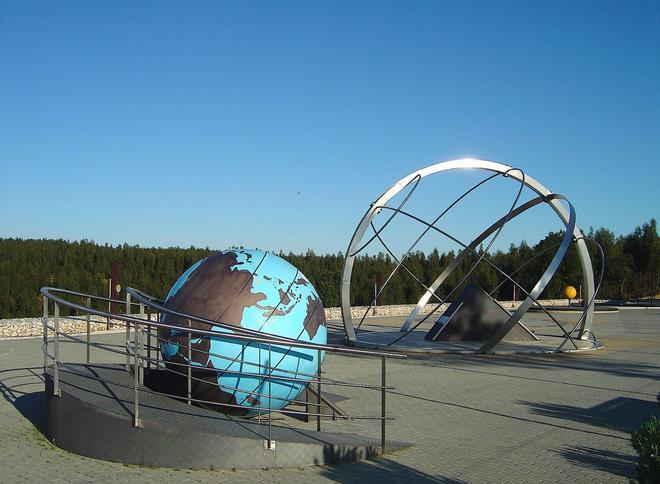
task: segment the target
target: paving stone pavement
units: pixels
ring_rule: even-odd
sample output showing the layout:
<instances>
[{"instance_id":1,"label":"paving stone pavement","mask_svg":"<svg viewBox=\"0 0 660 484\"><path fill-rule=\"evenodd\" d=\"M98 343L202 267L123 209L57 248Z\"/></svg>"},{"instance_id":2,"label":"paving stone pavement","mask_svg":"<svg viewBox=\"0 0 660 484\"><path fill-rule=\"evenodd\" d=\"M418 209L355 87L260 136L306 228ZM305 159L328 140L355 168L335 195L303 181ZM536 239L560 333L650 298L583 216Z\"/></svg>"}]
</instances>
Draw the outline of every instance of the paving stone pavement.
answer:
<instances>
[{"instance_id":1,"label":"paving stone pavement","mask_svg":"<svg viewBox=\"0 0 660 484\"><path fill-rule=\"evenodd\" d=\"M629 442L630 433L653 413L660 414L657 396L660 391L660 310L632 309L596 315L594 329L607 349L585 354L520 356L435 355L388 362L388 382L397 388L388 394L388 412L398 419L388 425L388 438L411 442L414 446L371 461L331 466L260 471L203 471L145 468L95 460L75 455L54 447L43 436L43 387L39 339L0 340L0 448L0 482L83 482L102 481L159 482L402 482L627 482L636 475L636 456ZM323 365L328 377L366 383L379 383L380 360L330 356ZM378 413L380 394L348 388L327 389L352 398L341 405L351 414ZM324 422L324 429L378 436L378 423L361 421L357 422ZM79 362L84 349L76 345L63 345L62 356ZM121 334L94 336L99 341L121 342ZM112 361L107 355L93 350L94 361Z\"/></svg>"}]
</instances>

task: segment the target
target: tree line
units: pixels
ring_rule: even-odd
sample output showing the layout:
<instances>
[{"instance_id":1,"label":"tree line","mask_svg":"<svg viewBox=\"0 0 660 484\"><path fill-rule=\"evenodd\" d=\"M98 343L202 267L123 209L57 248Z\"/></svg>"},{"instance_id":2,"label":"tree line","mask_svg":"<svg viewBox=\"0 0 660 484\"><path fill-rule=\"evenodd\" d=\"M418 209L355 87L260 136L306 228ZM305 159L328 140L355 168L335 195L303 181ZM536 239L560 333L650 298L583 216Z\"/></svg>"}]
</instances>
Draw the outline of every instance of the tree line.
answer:
<instances>
[{"instance_id":1,"label":"tree line","mask_svg":"<svg viewBox=\"0 0 660 484\"><path fill-rule=\"evenodd\" d=\"M103 245L87 240L75 241L40 239L0 238L0 318L11 318L37 316L41 313L42 301L38 291L41 286L54 286L92 294L107 295L109 275L112 261L121 263L121 285L135 287L151 295L165 297L170 287L182 272L196 261L215 252L208 248L146 248L124 244L119 246ZM660 292L660 242L656 221L652 220L635 228L630 234L617 236L607 228L591 229L587 235L602 245L607 265L598 298L627 300L654 297ZM438 297L451 299L465 284L476 283L500 300L511 300L514 295L514 286L495 266L511 276L529 291L549 264L562 238L563 233L551 232L534 246L524 242L511 245L508 250L483 255L481 248L464 260L436 292ZM435 249L429 253L418 251L409 254L381 292L379 304L415 303L434 279L457 255L454 251L442 252ZM338 306L340 302L340 288L344 257L342 253L318 255L309 249L305 254L278 253L307 276L318 291L326 307ZM376 280L385 282L399 263L389 254L380 254L357 256L353 271L351 296L353 305L370 305L374 297ZM565 285L581 285L581 270L574 243L541 298L562 298ZM596 279L600 268L600 255L594 245L589 246ZM483 260L471 271L472 265L483 256Z\"/></svg>"}]
</instances>

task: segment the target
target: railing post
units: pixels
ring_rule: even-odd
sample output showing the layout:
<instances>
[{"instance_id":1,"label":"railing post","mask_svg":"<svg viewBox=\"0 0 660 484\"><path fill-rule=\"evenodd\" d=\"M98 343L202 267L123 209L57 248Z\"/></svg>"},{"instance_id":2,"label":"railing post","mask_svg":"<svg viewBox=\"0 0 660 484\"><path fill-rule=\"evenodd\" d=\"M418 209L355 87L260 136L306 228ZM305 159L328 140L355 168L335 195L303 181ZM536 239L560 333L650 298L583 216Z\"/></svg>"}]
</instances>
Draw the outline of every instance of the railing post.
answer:
<instances>
[{"instance_id":1,"label":"railing post","mask_svg":"<svg viewBox=\"0 0 660 484\"><path fill-rule=\"evenodd\" d=\"M113 294L112 293L112 281L110 277L108 280L108 299L111 299ZM110 316L107 317L106 325L106 329L108 330L112 329L112 325ZM107 310L108 314L110 314L112 309L112 304L109 300Z\"/></svg>"},{"instance_id":2,"label":"railing post","mask_svg":"<svg viewBox=\"0 0 660 484\"><path fill-rule=\"evenodd\" d=\"M262 344L260 341L258 344L258 356L259 366L257 369L258 372L261 372L263 367L263 361L261 355ZM263 394L261 391L262 395L259 396L259 401L257 409L257 420L260 424L261 422L261 417L262 407L263 399L262 401ZM260 385L261 387L261 383L260 381Z\"/></svg>"},{"instance_id":3,"label":"railing post","mask_svg":"<svg viewBox=\"0 0 660 484\"><path fill-rule=\"evenodd\" d=\"M147 368L151 369L151 339L152 327L149 323L147 326ZM151 309L147 307L147 320L151 322Z\"/></svg>"},{"instance_id":4,"label":"railing post","mask_svg":"<svg viewBox=\"0 0 660 484\"><path fill-rule=\"evenodd\" d=\"M144 338L143 337L143 332L149 328L146 324L139 332L138 340L139 348L140 355L142 356L144 352L143 343ZM140 358L139 373L139 383L142 384L144 383L144 368L145 364L142 358ZM139 308L139 318L144 320L144 304L140 301Z\"/></svg>"},{"instance_id":5,"label":"railing post","mask_svg":"<svg viewBox=\"0 0 660 484\"><path fill-rule=\"evenodd\" d=\"M125 365L127 371L130 371L130 352L129 348L130 344L130 325L129 321L125 321L125 328L126 350L126 361ZM130 315L130 308L131 296L127 291L126 296L126 315Z\"/></svg>"},{"instance_id":6,"label":"railing post","mask_svg":"<svg viewBox=\"0 0 660 484\"><path fill-rule=\"evenodd\" d=\"M59 304L55 301L54 318L54 374L53 372L54 388L53 386L55 396L61 396L59 380L59 313Z\"/></svg>"},{"instance_id":7,"label":"railing post","mask_svg":"<svg viewBox=\"0 0 660 484\"><path fill-rule=\"evenodd\" d=\"M382 360L381 377L381 452L385 452L385 443L386 435L385 430L386 420L386 359L385 355L380 356Z\"/></svg>"},{"instance_id":8,"label":"railing post","mask_svg":"<svg viewBox=\"0 0 660 484\"><path fill-rule=\"evenodd\" d=\"M91 314L87 311L86 324L87 328L86 329L86 361L88 365L90 362L90 334L91 318ZM91 297L87 297L87 307L91 309Z\"/></svg>"},{"instance_id":9,"label":"railing post","mask_svg":"<svg viewBox=\"0 0 660 484\"><path fill-rule=\"evenodd\" d=\"M134 339L133 345L134 345L134 406L134 427L141 427L141 423L139 417L139 367L140 363L139 346L139 325L136 323L134 323L135 328Z\"/></svg>"},{"instance_id":10,"label":"railing post","mask_svg":"<svg viewBox=\"0 0 660 484\"><path fill-rule=\"evenodd\" d=\"M158 369L160 361L160 340L158 337L158 329L156 326L155 330L156 346L157 348L155 354L156 352L156 369ZM155 320L156 322L160 322L159 312L156 312L155 316L156 316ZM149 312L149 316L151 320L151 312Z\"/></svg>"},{"instance_id":11,"label":"railing post","mask_svg":"<svg viewBox=\"0 0 660 484\"><path fill-rule=\"evenodd\" d=\"M48 365L48 321L49 301L48 299L44 294L43 299L43 317L42 321L43 327L43 358L44 374Z\"/></svg>"},{"instance_id":12,"label":"railing post","mask_svg":"<svg viewBox=\"0 0 660 484\"><path fill-rule=\"evenodd\" d=\"M318 366L318 372L317 379L318 377L317 386L317 404L316 408L317 416L317 431L321 431L321 389L322 391L321 384L321 350L319 349L317 350Z\"/></svg>"},{"instance_id":13,"label":"railing post","mask_svg":"<svg viewBox=\"0 0 660 484\"><path fill-rule=\"evenodd\" d=\"M191 384L192 356L191 341L192 339L190 330L191 326L191 321L188 317L188 355L187 378L187 389L188 405L191 405L191 395L192 391Z\"/></svg>"},{"instance_id":14,"label":"railing post","mask_svg":"<svg viewBox=\"0 0 660 484\"><path fill-rule=\"evenodd\" d=\"M274 450L272 438L272 431L271 427L272 419L272 414L271 410L272 404L272 393L271 389L272 377L271 362L272 364L272 345L273 344L269 343L268 368L267 367L268 375L267 373L268 379L268 450Z\"/></svg>"}]
</instances>

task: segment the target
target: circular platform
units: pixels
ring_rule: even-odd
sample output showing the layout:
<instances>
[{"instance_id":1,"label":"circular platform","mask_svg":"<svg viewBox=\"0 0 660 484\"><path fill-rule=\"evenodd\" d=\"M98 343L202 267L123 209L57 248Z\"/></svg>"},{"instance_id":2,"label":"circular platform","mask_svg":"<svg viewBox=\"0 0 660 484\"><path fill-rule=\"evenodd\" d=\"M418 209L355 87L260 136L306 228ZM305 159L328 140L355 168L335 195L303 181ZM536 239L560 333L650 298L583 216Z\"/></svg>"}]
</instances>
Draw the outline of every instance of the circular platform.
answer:
<instances>
[{"instance_id":1,"label":"circular platform","mask_svg":"<svg viewBox=\"0 0 660 484\"><path fill-rule=\"evenodd\" d=\"M536 314L533 321L530 317L525 319L525 324L539 341L502 341L490 351L481 351L484 341L428 341L424 338L432 325L424 324L397 341L404 333L400 331L402 317L373 317L365 320L357 334L357 341L351 342L346 342L344 333L337 321L330 325L329 341L333 343L343 342L353 347L383 351L389 351L411 355L420 354L455 354L528 355L558 353L557 349L561 342L558 329L547 322L540 320ZM577 348L569 341L565 343L559 353L585 352L603 349L605 345L600 341L572 339ZM551 330L558 334L552 336ZM570 325L566 325L567 330L571 329Z\"/></svg>"},{"instance_id":2,"label":"circular platform","mask_svg":"<svg viewBox=\"0 0 660 484\"><path fill-rule=\"evenodd\" d=\"M272 424L270 428L270 442L274 441L275 450L267 449L265 443L269 438L269 426L256 420L230 416L149 391L146 387L140 386L139 427L133 426L134 408L134 375L122 365L112 364L91 365L69 364L59 366L60 396L55 396L53 390L53 367L46 368L47 418L46 435L55 445L78 454L99 459L146 466L203 469L261 469L331 464L360 460L405 447L410 444L389 441L383 449L378 440L348 434L314 431Z\"/></svg>"}]
</instances>

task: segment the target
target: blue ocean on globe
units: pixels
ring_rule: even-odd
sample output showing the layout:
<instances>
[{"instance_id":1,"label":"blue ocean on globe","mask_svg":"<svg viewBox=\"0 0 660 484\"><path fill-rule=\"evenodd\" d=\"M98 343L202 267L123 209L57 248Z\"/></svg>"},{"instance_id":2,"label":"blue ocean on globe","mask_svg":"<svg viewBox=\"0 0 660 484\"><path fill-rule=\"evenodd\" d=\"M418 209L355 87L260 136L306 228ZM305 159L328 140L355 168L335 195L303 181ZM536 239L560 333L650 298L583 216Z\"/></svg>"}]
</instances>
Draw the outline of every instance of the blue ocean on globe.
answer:
<instances>
[{"instance_id":1,"label":"blue ocean on globe","mask_svg":"<svg viewBox=\"0 0 660 484\"><path fill-rule=\"evenodd\" d=\"M196 262L181 275L169 291L165 303L168 309L272 335L323 345L327 343L327 331L323 307L317 292L307 278L289 262L273 254L255 249L233 249L220 252ZM281 409L299 396L311 378L315 378L325 353L312 349L223 338L221 334L241 332L194 322L193 326L217 332L218 336L193 337L191 345L194 355L191 366L214 369L216 392L202 391L198 397L227 402L244 408L248 417L265 411ZM164 360L188 363L187 334L173 330L166 336L167 342L160 343ZM171 324L183 325L183 321L164 313L161 321Z\"/></svg>"}]
</instances>

